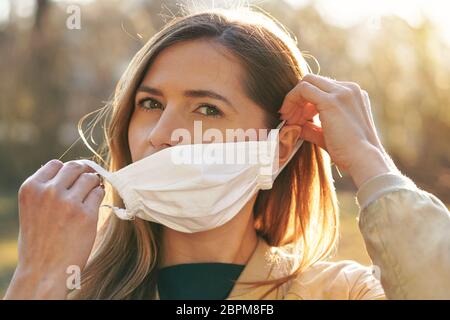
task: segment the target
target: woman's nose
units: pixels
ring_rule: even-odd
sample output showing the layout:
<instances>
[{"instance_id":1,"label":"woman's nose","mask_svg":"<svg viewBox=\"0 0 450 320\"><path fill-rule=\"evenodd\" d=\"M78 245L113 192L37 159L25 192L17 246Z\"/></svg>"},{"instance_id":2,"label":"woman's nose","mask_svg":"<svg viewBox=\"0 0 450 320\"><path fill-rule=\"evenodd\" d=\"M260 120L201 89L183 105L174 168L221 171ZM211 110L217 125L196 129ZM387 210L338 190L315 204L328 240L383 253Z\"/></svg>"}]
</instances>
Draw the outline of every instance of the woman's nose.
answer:
<instances>
[{"instance_id":1,"label":"woman's nose","mask_svg":"<svg viewBox=\"0 0 450 320\"><path fill-rule=\"evenodd\" d=\"M179 130L186 130L186 122L177 114L168 108L166 108L154 126L150 130L148 137L148 142L155 148L159 150L168 147L174 146L178 144L183 142L181 137L175 133Z\"/></svg>"}]
</instances>

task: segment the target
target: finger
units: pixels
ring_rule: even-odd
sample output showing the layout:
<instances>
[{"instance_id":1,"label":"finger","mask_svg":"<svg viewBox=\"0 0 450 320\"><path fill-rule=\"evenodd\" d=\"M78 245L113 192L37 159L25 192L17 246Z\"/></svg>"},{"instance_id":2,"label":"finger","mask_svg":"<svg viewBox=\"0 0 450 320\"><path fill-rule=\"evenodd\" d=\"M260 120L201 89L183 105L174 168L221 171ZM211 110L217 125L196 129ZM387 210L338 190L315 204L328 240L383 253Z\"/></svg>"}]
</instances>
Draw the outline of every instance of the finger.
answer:
<instances>
[{"instance_id":1,"label":"finger","mask_svg":"<svg viewBox=\"0 0 450 320\"><path fill-rule=\"evenodd\" d=\"M352 90L353 91L357 91L361 92L362 90L358 84L354 82L346 81L340 81L334 80L335 82L336 83L341 86L346 87Z\"/></svg>"},{"instance_id":2,"label":"finger","mask_svg":"<svg viewBox=\"0 0 450 320\"><path fill-rule=\"evenodd\" d=\"M292 108L287 112L282 112L280 117L282 120L286 120L291 123L292 123L294 118L298 117L299 113L300 115L303 113L303 109L301 105L300 104Z\"/></svg>"},{"instance_id":3,"label":"finger","mask_svg":"<svg viewBox=\"0 0 450 320\"><path fill-rule=\"evenodd\" d=\"M298 123L301 125L302 125L307 121L312 119L319 113L316 106L313 104L308 102L308 103L305 104L303 114L300 120L302 121Z\"/></svg>"},{"instance_id":4,"label":"finger","mask_svg":"<svg viewBox=\"0 0 450 320\"><path fill-rule=\"evenodd\" d=\"M87 172L96 172L92 168L84 164L73 161L68 161L64 165L55 177L55 184L61 187L68 189L70 188L82 173Z\"/></svg>"},{"instance_id":5,"label":"finger","mask_svg":"<svg viewBox=\"0 0 450 320\"><path fill-rule=\"evenodd\" d=\"M100 185L100 179L98 175L94 173L89 173L83 172L74 183L69 190L72 198L77 201L83 202L91 190Z\"/></svg>"},{"instance_id":6,"label":"finger","mask_svg":"<svg viewBox=\"0 0 450 320\"><path fill-rule=\"evenodd\" d=\"M53 159L48 162L35 172L32 177L34 177L37 181L44 182L44 183L50 180L56 176L56 175L63 166L63 164L60 160Z\"/></svg>"},{"instance_id":7,"label":"finger","mask_svg":"<svg viewBox=\"0 0 450 320\"><path fill-rule=\"evenodd\" d=\"M279 110L280 113L291 116L293 112L294 112L305 103L307 102L303 97L300 92L300 83L299 83L290 91L288 93L284 98L281 108Z\"/></svg>"},{"instance_id":8,"label":"finger","mask_svg":"<svg viewBox=\"0 0 450 320\"><path fill-rule=\"evenodd\" d=\"M301 108L297 108L297 112L293 114L287 120L287 124L295 124L300 125L301 120L303 119L304 109L302 106Z\"/></svg>"},{"instance_id":9,"label":"finger","mask_svg":"<svg viewBox=\"0 0 450 320\"><path fill-rule=\"evenodd\" d=\"M316 110L320 104L320 106L328 104L329 99L331 98L329 94L323 91L317 87L307 82L301 82L295 87L286 95L281 108L280 107L280 112L286 120L290 117L295 113L299 112L298 109L306 107L311 108L310 104L316 105Z\"/></svg>"},{"instance_id":10,"label":"finger","mask_svg":"<svg viewBox=\"0 0 450 320\"><path fill-rule=\"evenodd\" d=\"M374 128L374 124L370 108L370 100L368 94L365 90L362 90L358 84L353 82L343 81L336 81L340 84L350 89L355 92L356 96L356 97L360 98L362 103L361 105L365 116L364 115L364 120L368 126Z\"/></svg>"},{"instance_id":11,"label":"finger","mask_svg":"<svg viewBox=\"0 0 450 320\"><path fill-rule=\"evenodd\" d=\"M378 135L377 131L373 117L373 113L372 115L370 100L367 92L363 90L362 89L362 94L365 108L364 109L366 113L366 117L368 118L368 121L365 117L365 121L367 121L369 126L372 130L374 133L375 139L376 139L375 143L379 145L382 145Z\"/></svg>"},{"instance_id":12,"label":"finger","mask_svg":"<svg viewBox=\"0 0 450 320\"><path fill-rule=\"evenodd\" d=\"M326 77L310 73L307 73L301 80L309 83L312 84L320 89L325 92L330 93L334 92L340 86L337 81L334 80Z\"/></svg>"},{"instance_id":13,"label":"finger","mask_svg":"<svg viewBox=\"0 0 450 320\"><path fill-rule=\"evenodd\" d=\"M307 121L312 120L318 113L316 106L311 103L307 102L303 105L305 106L300 106L295 109L287 114L281 114L281 119L283 120L287 120L287 123L290 124L302 125Z\"/></svg>"},{"instance_id":14,"label":"finger","mask_svg":"<svg viewBox=\"0 0 450 320\"><path fill-rule=\"evenodd\" d=\"M310 122L306 122L302 127L302 131L301 132L300 137L305 140L315 144L322 148L322 149L327 150L323 133L323 129L320 127Z\"/></svg>"},{"instance_id":15,"label":"finger","mask_svg":"<svg viewBox=\"0 0 450 320\"><path fill-rule=\"evenodd\" d=\"M83 203L86 207L90 209L89 211L92 212L98 213L98 210L102 201L104 197L105 193L104 189L99 186L90 191Z\"/></svg>"},{"instance_id":16,"label":"finger","mask_svg":"<svg viewBox=\"0 0 450 320\"><path fill-rule=\"evenodd\" d=\"M361 98L362 104L364 111L365 115L364 120L366 121L367 125L372 127L373 128L375 127L371 111L370 102L370 100L367 91L361 89L361 88L357 83L346 81L335 81L337 82L341 85L346 87L350 89L355 92L357 97Z\"/></svg>"},{"instance_id":17,"label":"finger","mask_svg":"<svg viewBox=\"0 0 450 320\"><path fill-rule=\"evenodd\" d=\"M326 92L322 91L321 89L314 85L308 82L303 82L299 84L299 93L303 98L305 100L311 104L315 105L316 109L320 112L321 107L329 104L330 99L331 95ZM305 103L303 107L306 105Z\"/></svg>"}]
</instances>

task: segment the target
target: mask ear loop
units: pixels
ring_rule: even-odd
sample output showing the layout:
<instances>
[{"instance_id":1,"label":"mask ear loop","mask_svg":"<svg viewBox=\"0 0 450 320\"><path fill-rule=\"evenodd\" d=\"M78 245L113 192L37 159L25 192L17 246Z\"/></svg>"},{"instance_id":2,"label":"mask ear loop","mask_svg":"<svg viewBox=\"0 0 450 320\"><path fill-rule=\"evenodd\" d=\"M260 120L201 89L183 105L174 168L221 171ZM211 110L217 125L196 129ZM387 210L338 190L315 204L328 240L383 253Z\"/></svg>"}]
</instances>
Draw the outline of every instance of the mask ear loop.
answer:
<instances>
[{"instance_id":1,"label":"mask ear loop","mask_svg":"<svg viewBox=\"0 0 450 320\"><path fill-rule=\"evenodd\" d=\"M333 162L331 162L331 166L335 166L335 167L340 178L342 178L343 177L337 165Z\"/></svg>"},{"instance_id":2,"label":"mask ear loop","mask_svg":"<svg viewBox=\"0 0 450 320\"><path fill-rule=\"evenodd\" d=\"M128 209L121 208L114 206L106 204L99 206L101 207L105 207L109 208L122 220L135 220L135 216L131 214L126 210Z\"/></svg>"}]
</instances>

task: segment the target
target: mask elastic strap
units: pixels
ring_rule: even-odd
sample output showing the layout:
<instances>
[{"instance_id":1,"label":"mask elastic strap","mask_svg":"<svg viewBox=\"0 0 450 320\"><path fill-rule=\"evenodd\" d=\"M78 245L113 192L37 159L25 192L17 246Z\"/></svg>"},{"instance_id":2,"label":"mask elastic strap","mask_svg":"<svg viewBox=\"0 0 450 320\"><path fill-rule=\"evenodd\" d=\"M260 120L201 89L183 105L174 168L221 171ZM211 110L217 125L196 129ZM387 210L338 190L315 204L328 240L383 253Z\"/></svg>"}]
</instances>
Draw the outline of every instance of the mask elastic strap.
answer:
<instances>
[{"instance_id":1,"label":"mask elastic strap","mask_svg":"<svg viewBox=\"0 0 450 320\"><path fill-rule=\"evenodd\" d=\"M102 176L108 180L109 180L110 176L110 172L105 169L93 161L91 160L84 159L80 159L75 161L86 165L87 165L93 169Z\"/></svg>"},{"instance_id":2,"label":"mask elastic strap","mask_svg":"<svg viewBox=\"0 0 450 320\"><path fill-rule=\"evenodd\" d=\"M131 214L127 209L114 206L106 204L99 206L102 207L106 207L111 209L116 215L118 217L122 220L133 220L135 219L135 215Z\"/></svg>"}]
</instances>

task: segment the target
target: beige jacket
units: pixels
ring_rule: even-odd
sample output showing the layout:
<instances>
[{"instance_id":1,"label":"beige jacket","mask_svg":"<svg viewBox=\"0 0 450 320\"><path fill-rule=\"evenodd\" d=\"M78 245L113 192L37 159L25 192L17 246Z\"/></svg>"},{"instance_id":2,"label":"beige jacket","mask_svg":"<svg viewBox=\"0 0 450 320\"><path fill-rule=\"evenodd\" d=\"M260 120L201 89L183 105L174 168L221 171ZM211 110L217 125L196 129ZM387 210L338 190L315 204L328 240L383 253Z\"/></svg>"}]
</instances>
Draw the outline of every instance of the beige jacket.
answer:
<instances>
[{"instance_id":1,"label":"beige jacket","mask_svg":"<svg viewBox=\"0 0 450 320\"><path fill-rule=\"evenodd\" d=\"M285 284L280 289L273 291L263 299L278 300L287 300L338 299L342 300L357 299L384 299L384 292L379 282L372 274L372 269L361 265L352 261L342 261L337 263L329 262L319 262L302 273L301 275ZM273 254L272 249L264 240L260 238L256 249L237 281L258 281L268 279L276 279L282 276L288 275L287 269L282 270L283 264L275 265L270 262ZM243 284L236 284L232 290L227 300L245 299L252 300L258 300L273 286L269 285L260 286L255 289ZM289 261L285 262L289 265Z\"/></svg>"},{"instance_id":2,"label":"beige jacket","mask_svg":"<svg viewBox=\"0 0 450 320\"><path fill-rule=\"evenodd\" d=\"M372 178L361 186L356 195L356 199L360 208L359 226L364 238L368 252L376 268L365 267L353 261L327 262L318 262L300 275L269 295L265 299L285 300L290 299L407 299L450 299L450 214L442 202L433 195L420 189L407 177L389 172ZM259 281L278 278L289 273L289 260L284 258L285 263L273 263L272 259L276 249L269 246L261 237L255 250L237 281ZM245 299L254 300L259 299L271 287L267 285L255 288L242 284L236 284L227 299ZM381 275L381 285L378 279L377 275Z\"/></svg>"},{"instance_id":3,"label":"beige jacket","mask_svg":"<svg viewBox=\"0 0 450 320\"><path fill-rule=\"evenodd\" d=\"M368 252L374 264L379 267L381 274L381 282L388 299L450 299L450 214L447 208L436 196L418 188L410 179L404 176L390 173L378 176L371 179L361 186L357 194L357 200L361 209L360 213L359 226L365 241Z\"/></svg>"},{"instance_id":4,"label":"beige jacket","mask_svg":"<svg viewBox=\"0 0 450 320\"><path fill-rule=\"evenodd\" d=\"M442 202L432 194L420 189L408 177L392 173L388 173L372 178L361 186L356 195L356 199L360 208L359 217L359 225L369 254L376 268L369 268L352 261L328 262L319 262L285 285L281 289L270 294L266 299L438 299L450 299L450 213ZM268 258L273 250L264 240L259 239L258 246L240 276L238 281L249 281L273 279L281 275L287 275L286 271L276 267L272 269L273 265ZM236 284L228 299L258 299L270 287L264 286L254 289L248 286ZM381 276L381 285L377 276Z\"/></svg>"}]
</instances>

